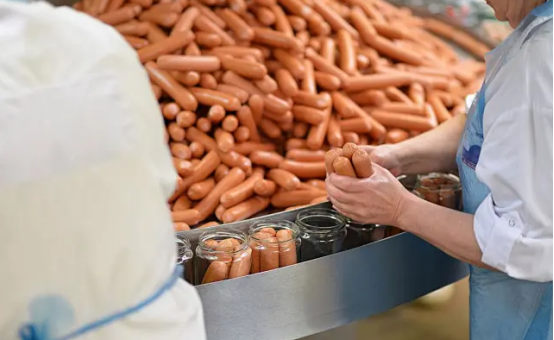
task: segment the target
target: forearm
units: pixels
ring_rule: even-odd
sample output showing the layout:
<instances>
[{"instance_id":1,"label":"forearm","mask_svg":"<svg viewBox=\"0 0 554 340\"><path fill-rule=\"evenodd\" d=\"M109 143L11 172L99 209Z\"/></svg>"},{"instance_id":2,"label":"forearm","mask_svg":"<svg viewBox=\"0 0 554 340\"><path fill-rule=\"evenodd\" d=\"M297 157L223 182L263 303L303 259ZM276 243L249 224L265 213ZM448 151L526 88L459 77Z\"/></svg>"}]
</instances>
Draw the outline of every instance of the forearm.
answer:
<instances>
[{"instance_id":1,"label":"forearm","mask_svg":"<svg viewBox=\"0 0 554 340\"><path fill-rule=\"evenodd\" d=\"M442 172L449 171L456 168L455 158L459 143L464 129L465 121L465 115L458 115L434 129L419 136L396 145L398 152L398 156L403 174L419 174L433 172Z\"/></svg>"},{"instance_id":2,"label":"forearm","mask_svg":"<svg viewBox=\"0 0 554 340\"><path fill-rule=\"evenodd\" d=\"M414 234L424 239L446 253L465 262L491 270L497 270L486 265L481 261L482 253L474 234L473 223L474 216L470 214L465 213L442 207L423 200L414 195L406 194L403 199L399 211L403 212L398 216L396 226L404 230Z\"/></svg>"}]
</instances>

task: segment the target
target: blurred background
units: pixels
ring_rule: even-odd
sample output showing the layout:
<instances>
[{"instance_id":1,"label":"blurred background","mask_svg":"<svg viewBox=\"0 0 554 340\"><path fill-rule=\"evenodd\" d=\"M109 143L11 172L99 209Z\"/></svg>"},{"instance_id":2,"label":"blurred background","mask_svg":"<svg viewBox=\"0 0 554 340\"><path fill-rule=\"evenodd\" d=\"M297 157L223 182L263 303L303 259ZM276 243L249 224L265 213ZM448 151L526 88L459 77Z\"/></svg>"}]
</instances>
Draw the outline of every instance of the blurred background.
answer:
<instances>
[{"instance_id":1,"label":"blurred background","mask_svg":"<svg viewBox=\"0 0 554 340\"><path fill-rule=\"evenodd\" d=\"M467 278L432 294L421 300L400 306L386 312L345 326L304 338L301 340L366 340L370 339L385 340L469 340L469 287Z\"/></svg>"}]
</instances>

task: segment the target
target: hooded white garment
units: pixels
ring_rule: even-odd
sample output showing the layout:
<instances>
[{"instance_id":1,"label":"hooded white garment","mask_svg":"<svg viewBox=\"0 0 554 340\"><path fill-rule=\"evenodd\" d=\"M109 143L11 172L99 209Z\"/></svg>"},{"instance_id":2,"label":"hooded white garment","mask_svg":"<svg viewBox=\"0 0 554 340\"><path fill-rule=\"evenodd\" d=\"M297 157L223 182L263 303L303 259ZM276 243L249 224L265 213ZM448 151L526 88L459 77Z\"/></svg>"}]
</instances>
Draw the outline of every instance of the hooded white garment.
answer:
<instances>
[{"instance_id":1,"label":"hooded white garment","mask_svg":"<svg viewBox=\"0 0 554 340\"><path fill-rule=\"evenodd\" d=\"M131 340L202 340L206 338L200 300L195 288L181 280L171 280L175 267L176 252L174 234L166 200L173 192L176 176L164 138L163 120L147 77L135 53L113 28L69 8L56 8L44 3L26 4L0 1L0 339L65 339L68 334L78 331L74 339ZM82 328L147 300L156 293L160 294L141 309L122 318L114 316L105 324ZM23 325L33 324L34 335L20 336Z\"/></svg>"}]
</instances>

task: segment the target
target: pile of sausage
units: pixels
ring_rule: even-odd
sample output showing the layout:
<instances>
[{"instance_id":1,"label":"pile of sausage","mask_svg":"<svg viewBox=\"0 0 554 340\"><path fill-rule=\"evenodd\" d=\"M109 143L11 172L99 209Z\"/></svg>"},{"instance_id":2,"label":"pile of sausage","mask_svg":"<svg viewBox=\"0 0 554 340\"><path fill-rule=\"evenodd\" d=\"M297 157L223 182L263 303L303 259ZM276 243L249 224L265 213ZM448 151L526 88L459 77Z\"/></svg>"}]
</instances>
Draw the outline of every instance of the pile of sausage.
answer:
<instances>
[{"instance_id":1,"label":"pile of sausage","mask_svg":"<svg viewBox=\"0 0 554 340\"><path fill-rule=\"evenodd\" d=\"M149 76L167 126L167 138L178 174L177 190L169 202L177 230L187 229L215 216L224 223L246 219L269 207L286 208L325 200L325 152L332 148L341 148L345 143L366 144L396 143L434 128L439 124L465 111L464 96L478 90L484 74L484 64L473 60L461 60L449 45L432 33L438 34L459 44L480 58L489 49L465 34L435 20L414 17L408 8L397 8L381 0L84 0L74 7L114 26L135 49Z\"/></svg>"}]
</instances>

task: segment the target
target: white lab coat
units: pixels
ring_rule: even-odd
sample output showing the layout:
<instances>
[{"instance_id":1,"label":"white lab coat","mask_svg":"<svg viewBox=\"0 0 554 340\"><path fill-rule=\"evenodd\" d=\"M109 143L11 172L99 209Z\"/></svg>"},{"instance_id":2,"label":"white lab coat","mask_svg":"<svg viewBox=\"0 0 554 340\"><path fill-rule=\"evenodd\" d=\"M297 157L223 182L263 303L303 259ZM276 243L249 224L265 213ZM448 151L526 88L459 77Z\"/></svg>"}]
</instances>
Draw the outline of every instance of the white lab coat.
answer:
<instances>
[{"instance_id":1,"label":"white lab coat","mask_svg":"<svg viewBox=\"0 0 554 340\"><path fill-rule=\"evenodd\" d=\"M49 327L50 336L58 339L79 327L136 304L150 296L169 279L174 269L176 254L173 228L166 201L173 191L176 177L163 135L163 121L147 77L135 53L115 30L90 17L67 8L56 8L44 3L24 4L0 1L0 279L0 340L19 339L17 333L22 324L30 321ZM142 310L78 337L78 339L128 340L204 340L205 334L201 304L196 289L180 280L159 298Z\"/></svg>"},{"instance_id":2,"label":"white lab coat","mask_svg":"<svg viewBox=\"0 0 554 340\"><path fill-rule=\"evenodd\" d=\"M532 26L523 32L519 29L514 32L509 44L505 43L493 51L487 58L496 58L503 53L508 53L504 64L485 92L487 102L483 117L483 127L484 141L476 169L476 175L491 191L476 211L474 219L475 236L483 253L482 262L498 269L515 278L543 282L553 280L553 195L553 167L553 96L553 29L551 20L537 26Z\"/></svg>"}]
</instances>

